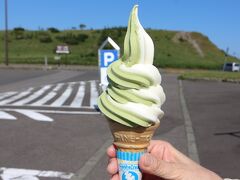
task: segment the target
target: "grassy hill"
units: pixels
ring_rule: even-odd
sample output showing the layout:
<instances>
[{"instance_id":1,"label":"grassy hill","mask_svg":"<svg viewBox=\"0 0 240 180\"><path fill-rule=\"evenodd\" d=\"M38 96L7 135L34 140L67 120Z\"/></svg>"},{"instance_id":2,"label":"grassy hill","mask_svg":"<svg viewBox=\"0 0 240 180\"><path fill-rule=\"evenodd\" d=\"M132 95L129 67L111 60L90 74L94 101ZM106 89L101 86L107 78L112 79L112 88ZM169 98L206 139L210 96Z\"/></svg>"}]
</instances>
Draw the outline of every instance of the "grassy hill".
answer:
<instances>
[{"instance_id":1,"label":"grassy hill","mask_svg":"<svg viewBox=\"0 0 240 180\"><path fill-rule=\"evenodd\" d=\"M118 28L112 28L100 30L71 30L59 31L53 28L45 31L28 31L21 28L16 28L9 32L9 55L10 63L20 63L43 64L44 60L44 55L48 57L50 63L54 64L57 63L54 59L55 53L55 49L57 45L68 44L71 51L70 55L62 57L61 63L67 64L98 65L98 55L97 50L101 43L109 36L120 46L123 52L123 44L126 28L122 27ZM148 29L147 31L154 41L155 47L155 58L154 62L156 66L161 67L187 68L210 69L221 69L224 62L227 61L237 61L237 59L231 56L225 57L225 53L217 48L206 36L196 32L180 32L172 31L154 30ZM4 56L4 49L3 44L4 36L4 32L0 30L0 37L1 41L0 46L0 63L2 63Z\"/></svg>"}]
</instances>

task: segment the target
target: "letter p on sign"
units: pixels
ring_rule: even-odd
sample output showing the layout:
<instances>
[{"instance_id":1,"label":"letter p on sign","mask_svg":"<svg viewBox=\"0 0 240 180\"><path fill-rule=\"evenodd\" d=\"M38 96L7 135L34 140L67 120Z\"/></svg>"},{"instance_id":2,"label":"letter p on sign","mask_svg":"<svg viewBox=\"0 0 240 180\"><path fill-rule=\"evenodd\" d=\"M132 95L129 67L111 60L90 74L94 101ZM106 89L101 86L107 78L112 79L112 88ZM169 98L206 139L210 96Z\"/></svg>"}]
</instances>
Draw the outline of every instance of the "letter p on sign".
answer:
<instances>
[{"instance_id":1,"label":"letter p on sign","mask_svg":"<svg viewBox=\"0 0 240 180\"><path fill-rule=\"evenodd\" d=\"M104 55L104 66L107 66L115 60L115 57L113 53L111 52L105 52Z\"/></svg>"},{"instance_id":2,"label":"letter p on sign","mask_svg":"<svg viewBox=\"0 0 240 180\"><path fill-rule=\"evenodd\" d=\"M100 53L100 66L103 67L107 67L113 62L118 59L118 51L116 50L101 50Z\"/></svg>"}]
</instances>

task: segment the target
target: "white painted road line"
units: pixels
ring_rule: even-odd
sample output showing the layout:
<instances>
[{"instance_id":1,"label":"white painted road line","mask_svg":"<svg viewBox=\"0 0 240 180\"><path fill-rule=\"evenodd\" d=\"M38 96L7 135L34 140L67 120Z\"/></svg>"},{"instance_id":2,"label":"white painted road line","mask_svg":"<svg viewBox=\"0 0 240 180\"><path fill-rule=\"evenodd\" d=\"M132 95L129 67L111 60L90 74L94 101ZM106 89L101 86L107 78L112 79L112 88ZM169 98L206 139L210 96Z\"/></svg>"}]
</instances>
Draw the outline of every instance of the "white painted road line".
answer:
<instances>
[{"instance_id":1,"label":"white painted road line","mask_svg":"<svg viewBox=\"0 0 240 180\"><path fill-rule=\"evenodd\" d=\"M46 121L50 122L54 121L53 119L49 117L39 113L32 110L25 110L27 109L22 110L18 109L19 110L15 110L15 111L24 115L34 120L39 121Z\"/></svg>"},{"instance_id":2,"label":"white painted road line","mask_svg":"<svg viewBox=\"0 0 240 180\"><path fill-rule=\"evenodd\" d=\"M96 112L84 111L65 111L51 110L36 110L37 112L46 113L52 113L65 114L80 115L93 115L100 114L100 112Z\"/></svg>"},{"instance_id":3,"label":"white painted road line","mask_svg":"<svg viewBox=\"0 0 240 180\"><path fill-rule=\"evenodd\" d=\"M18 93L19 92L8 92L6 93L2 93L0 96L0 100L14 95Z\"/></svg>"},{"instance_id":4,"label":"white painted road line","mask_svg":"<svg viewBox=\"0 0 240 180\"><path fill-rule=\"evenodd\" d=\"M72 107L81 107L85 93L85 82L81 82L75 97L74 98L71 104L69 105Z\"/></svg>"},{"instance_id":5,"label":"white painted road line","mask_svg":"<svg viewBox=\"0 0 240 180\"><path fill-rule=\"evenodd\" d=\"M89 115L93 115L100 114L100 112L92 111L69 111L53 110L47 110L33 109L35 110L31 109L15 109L1 108L0 111L17 111L17 112L26 110L27 111L32 111L42 113L52 113L65 114L82 115L80 114L85 115L83 114Z\"/></svg>"},{"instance_id":6,"label":"white painted road line","mask_svg":"<svg viewBox=\"0 0 240 180\"><path fill-rule=\"evenodd\" d=\"M60 84L57 84L55 88L52 90L56 92L59 90L60 90L60 88L65 84L61 83L58 83Z\"/></svg>"},{"instance_id":7,"label":"white painted road line","mask_svg":"<svg viewBox=\"0 0 240 180\"><path fill-rule=\"evenodd\" d=\"M75 109L83 108L84 109L95 109L94 107L86 106L77 107L73 107L68 105L57 106L55 107L51 105L42 105L39 107L43 107L48 108L46 107L53 108L57 108L61 107L59 108ZM22 105L16 105L6 104L8 105L3 105L10 108L13 107L22 107ZM24 107L37 107L36 105L32 104L28 104L24 105Z\"/></svg>"},{"instance_id":8,"label":"white painted road line","mask_svg":"<svg viewBox=\"0 0 240 180\"><path fill-rule=\"evenodd\" d=\"M14 103L12 104L15 105L23 105L28 103L34 100L35 99L36 99L46 92L46 91L52 87L52 85L47 85L43 87L42 88L35 92L31 95L26 98L21 100Z\"/></svg>"},{"instance_id":9,"label":"white painted road line","mask_svg":"<svg viewBox=\"0 0 240 180\"><path fill-rule=\"evenodd\" d=\"M184 96L183 91L182 81L180 79L179 82L179 87L180 101L183 113L184 120L186 133L188 146L188 154L191 159L198 163L200 163L200 161L199 157L196 143L196 139L194 133L192 125L192 123L187 106Z\"/></svg>"},{"instance_id":10,"label":"white painted road line","mask_svg":"<svg viewBox=\"0 0 240 180\"><path fill-rule=\"evenodd\" d=\"M0 119L11 120L16 120L16 117L13 116L5 112L1 111L0 112Z\"/></svg>"},{"instance_id":11,"label":"white painted road line","mask_svg":"<svg viewBox=\"0 0 240 180\"><path fill-rule=\"evenodd\" d=\"M95 107L93 106L97 104L97 99L99 95L96 87L96 81L90 81L91 88L90 95L90 107Z\"/></svg>"},{"instance_id":12,"label":"white painted road line","mask_svg":"<svg viewBox=\"0 0 240 180\"><path fill-rule=\"evenodd\" d=\"M50 106L52 106L59 107L63 105L70 96L73 90L73 87L74 83L69 83L68 87L66 89L61 96L54 101Z\"/></svg>"},{"instance_id":13,"label":"white painted road line","mask_svg":"<svg viewBox=\"0 0 240 180\"><path fill-rule=\"evenodd\" d=\"M65 179L71 179L71 177L75 174L71 173L68 173L56 171L44 171L28 169L24 169L10 168L1 167L0 170L0 177L4 180L37 180L42 177L50 178Z\"/></svg>"},{"instance_id":14,"label":"white painted road line","mask_svg":"<svg viewBox=\"0 0 240 180\"><path fill-rule=\"evenodd\" d=\"M50 92L45 96L37 101L32 103L30 104L34 106L39 106L44 104L48 101L55 97L57 95L57 91L65 84L60 83L62 84L57 84L57 86Z\"/></svg>"},{"instance_id":15,"label":"white painted road line","mask_svg":"<svg viewBox=\"0 0 240 180\"><path fill-rule=\"evenodd\" d=\"M33 88L29 88L29 89L14 96L9 98L9 99L4 100L0 101L0 105L4 105L14 101L28 95L32 92Z\"/></svg>"}]
</instances>

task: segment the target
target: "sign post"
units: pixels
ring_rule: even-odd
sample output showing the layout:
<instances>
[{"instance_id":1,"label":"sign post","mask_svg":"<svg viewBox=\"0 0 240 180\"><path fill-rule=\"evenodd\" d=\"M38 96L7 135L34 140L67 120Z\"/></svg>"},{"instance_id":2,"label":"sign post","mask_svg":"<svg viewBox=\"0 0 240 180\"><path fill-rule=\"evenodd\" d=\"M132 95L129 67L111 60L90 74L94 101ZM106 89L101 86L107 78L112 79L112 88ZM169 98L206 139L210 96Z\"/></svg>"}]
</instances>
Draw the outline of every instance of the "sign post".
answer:
<instances>
[{"instance_id":1,"label":"sign post","mask_svg":"<svg viewBox=\"0 0 240 180\"><path fill-rule=\"evenodd\" d=\"M65 45L58 45L55 50L55 53L58 55L63 54L67 55L65 56L68 57L66 56L71 53L70 52L69 46ZM58 66L60 66L61 55L60 57L59 55L59 59L56 55L54 59L58 61Z\"/></svg>"},{"instance_id":2,"label":"sign post","mask_svg":"<svg viewBox=\"0 0 240 180\"><path fill-rule=\"evenodd\" d=\"M103 90L107 87L108 83L107 76L107 69L110 64L118 59L119 59L120 55L120 48L109 36L102 44L98 50L99 63L100 73L100 86L101 86ZM111 44L114 49L103 49L107 44L107 43Z\"/></svg>"}]
</instances>

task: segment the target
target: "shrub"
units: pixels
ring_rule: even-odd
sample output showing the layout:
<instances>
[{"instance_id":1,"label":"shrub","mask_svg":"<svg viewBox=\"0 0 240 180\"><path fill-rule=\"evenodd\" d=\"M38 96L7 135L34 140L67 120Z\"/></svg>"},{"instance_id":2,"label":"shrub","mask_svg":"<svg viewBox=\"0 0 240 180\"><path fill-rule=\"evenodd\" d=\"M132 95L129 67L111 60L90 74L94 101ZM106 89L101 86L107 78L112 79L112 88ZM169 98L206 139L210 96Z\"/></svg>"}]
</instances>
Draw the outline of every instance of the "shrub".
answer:
<instances>
[{"instance_id":1,"label":"shrub","mask_svg":"<svg viewBox=\"0 0 240 180\"><path fill-rule=\"evenodd\" d=\"M48 43L52 42L52 39L50 35L46 34L41 34L39 37L39 41L42 43Z\"/></svg>"},{"instance_id":2,"label":"shrub","mask_svg":"<svg viewBox=\"0 0 240 180\"><path fill-rule=\"evenodd\" d=\"M13 29L13 33L16 40L19 40L24 39L24 33L25 29L21 27L17 27Z\"/></svg>"},{"instance_id":3,"label":"shrub","mask_svg":"<svg viewBox=\"0 0 240 180\"><path fill-rule=\"evenodd\" d=\"M25 31L25 29L21 27L16 27L12 30L15 31L23 31L21 32Z\"/></svg>"},{"instance_id":4,"label":"shrub","mask_svg":"<svg viewBox=\"0 0 240 180\"><path fill-rule=\"evenodd\" d=\"M86 25L84 24L80 24L79 27L81 30L85 29L86 27Z\"/></svg>"},{"instance_id":5,"label":"shrub","mask_svg":"<svg viewBox=\"0 0 240 180\"><path fill-rule=\"evenodd\" d=\"M71 33L67 33L67 34L61 37L61 41L62 41L67 44L72 45L77 45L78 43L78 41L75 35Z\"/></svg>"},{"instance_id":6,"label":"shrub","mask_svg":"<svg viewBox=\"0 0 240 180\"><path fill-rule=\"evenodd\" d=\"M90 52L86 54L85 57L96 57L96 53L92 52Z\"/></svg>"},{"instance_id":7,"label":"shrub","mask_svg":"<svg viewBox=\"0 0 240 180\"><path fill-rule=\"evenodd\" d=\"M58 41L63 42L65 41L65 37L67 36L63 35L57 35L59 36L55 36L55 37Z\"/></svg>"},{"instance_id":8,"label":"shrub","mask_svg":"<svg viewBox=\"0 0 240 180\"><path fill-rule=\"evenodd\" d=\"M112 28L107 28L103 29L100 36L98 40L98 45L101 45L104 40L106 40L106 39L108 36L112 38L114 41L118 41L121 36L126 33L126 27L114 27Z\"/></svg>"},{"instance_id":9,"label":"shrub","mask_svg":"<svg viewBox=\"0 0 240 180\"><path fill-rule=\"evenodd\" d=\"M51 27L47 29L49 30L47 31L50 31L52 33L59 33L60 32L57 28Z\"/></svg>"},{"instance_id":10,"label":"shrub","mask_svg":"<svg viewBox=\"0 0 240 180\"><path fill-rule=\"evenodd\" d=\"M76 39L80 42L84 42L88 37L88 35L84 34L78 34L76 37Z\"/></svg>"},{"instance_id":11,"label":"shrub","mask_svg":"<svg viewBox=\"0 0 240 180\"><path fill-rule=\"evenodd\" d=\"M105 41L108 36L109 33L108 33L106 29L105 29L103 30L102 30L101 34L98 40L98 45L100 45Z\"/></svg>"},{"instance_id":12,"label":"shrub","mask_svg":"<svg viewBox=\"0 0 240 180\"><path fill-rule=\"evenodd\" d=\"M18 40L24 39L24 33L22 32L15 32L14 35L15 35L15 39Z\"/></svg>"},{"instance_id":13,"label":"shrub","mask_svg":"<svg viewBox=\"0 0 240 180\"><path fill-rule=\"evenodd\" d=\"M84 42L88 37L88 35L84 34L80 34L76 35L72 33L66 33L68 34L56 36L56 39L67 44L72 45L76 45L80 43L78 42Z\"/></svg>"},{"instance_id":14,"label":"shrub","mask_svg":"<svg viewBox=\"0 0 240 180\"><path fill-rule=\"evenodd\" d=\"M186 40L182 37L180 37L179 40L181 42L185 42Z\"/></svg>"},{"instance_id":15,"label":"shrub","mask_svg":"<svg viewBox=\"0 0 240 180\"><path fill-rule=\"evenodd\" d=\"M29 32L27 34L26 32L24 38L27 39L32 39L33 37L33 33Z\"/></svg>"},{"instance_id":16,"label":"shrub","mask_svg":"<svg viewBox=\"0 0 240 180\"><path fill-rule=\"evenodd\" d=\"M79 41L78 43L78 40L73 37L68 37L65 41L66 44L73 45L78 45Z\"/></svg>"}]
</instances>

